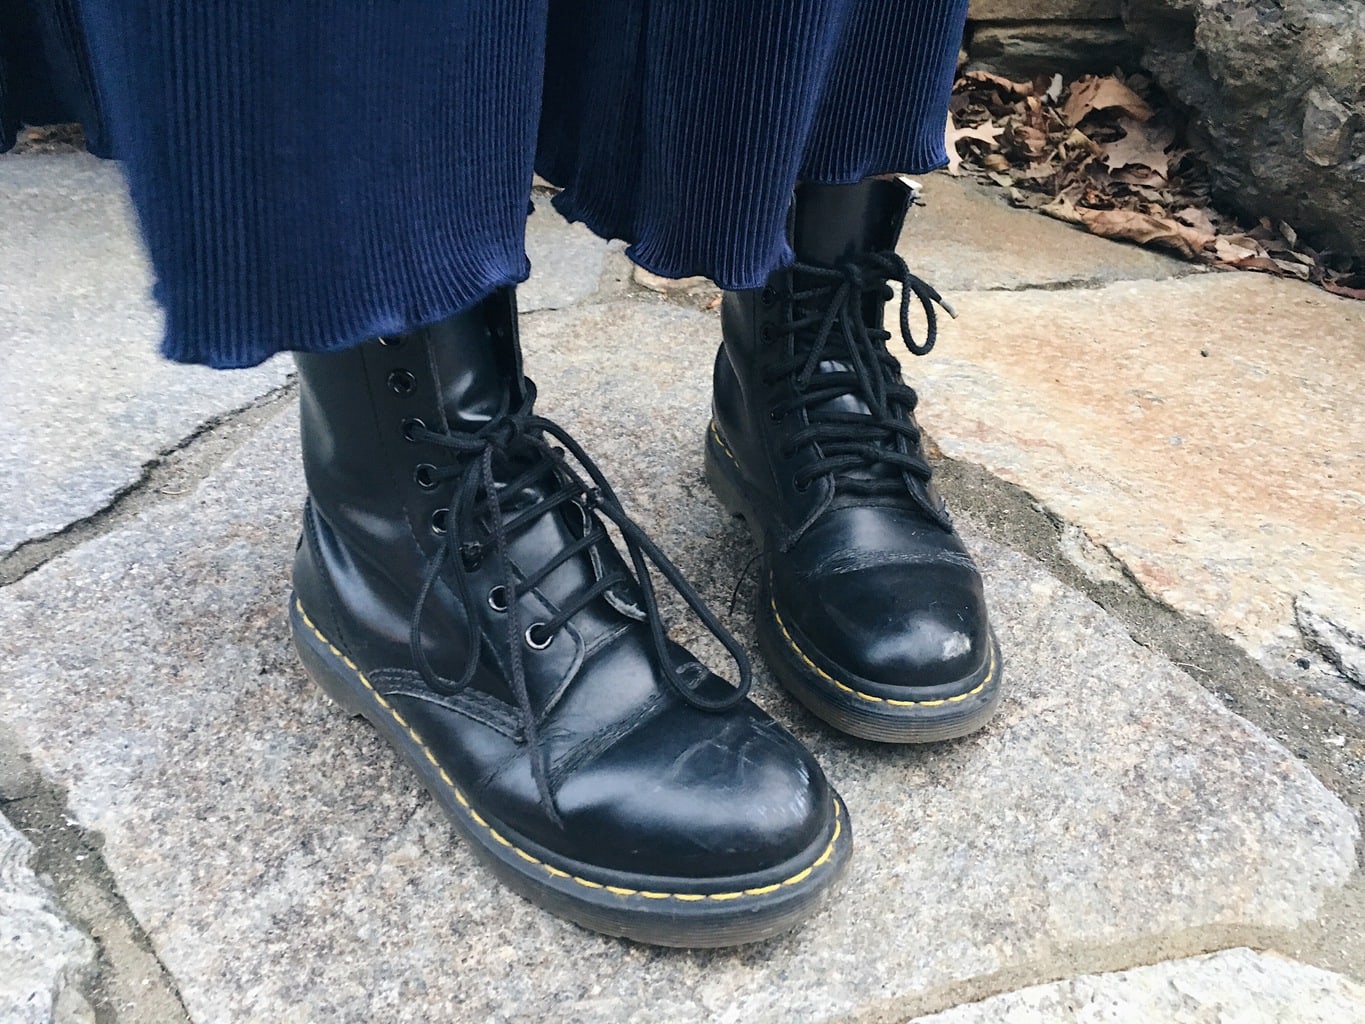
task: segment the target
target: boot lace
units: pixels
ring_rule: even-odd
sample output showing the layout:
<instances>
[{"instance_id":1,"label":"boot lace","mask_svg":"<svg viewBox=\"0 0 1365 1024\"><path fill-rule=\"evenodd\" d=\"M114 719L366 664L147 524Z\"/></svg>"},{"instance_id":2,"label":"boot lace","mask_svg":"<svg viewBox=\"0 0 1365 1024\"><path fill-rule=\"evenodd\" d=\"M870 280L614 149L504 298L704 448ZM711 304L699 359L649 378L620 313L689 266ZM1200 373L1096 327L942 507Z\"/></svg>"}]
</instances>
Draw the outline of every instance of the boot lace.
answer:
<instances>
[{"instance_id":1,"label":"boot lace","mask_svg":"<svg viewBox=\"0 0 1365 1024\"><path fill-rule=\"evenodd\" d=\"M785 336L794 339L789 356L770 362L763 374L769 386L790 377L796 393L773 404L770 415L777 420L795 410L805 410L805 424L787 438L788 456L807 445L815 445L819 456L796 470L794 484L802 490L819 477L829 476L834 483L828 500L786 544L792 545L837 494L908 495L926 516L948 529L947 514L930 500L924 487L933 473L921 450L921 432L912 419L919 397L901 378L901 365L886 347L892 333L867 324L863 310L867 295L885 303L895 296L889 281L900 282L899 327L905 348L915 356L929 353L938 337L936 305L955 318L956 313L934 288L912 273L896 252L857 254L833 267L797 262L789 268L790 293L780 296L769 291L767 302L783 298L791 303L792 317L767 334L769 342ZM925 341L916 342L908 317L916 299L927 318ZM865 411L820 407L847 396L856 397Z\"/></svg>"},{"instance_id":2,"label":"boot lace","mask_svg":"<svg viewBox=\"0 0 1365 1024\"><path fill-rule=\"evenodd\" d=\"M430 473L430 485L453 484L453 496L440 532L441 544L425 575L409 625L412 658L427 685L444 694L458 693L472 683L484 641L475 615L470 575L491 551L503 569L498 608L506 611L511 689L522 717L522 739L532 750L532 767L542 805L556 824L561 824L548 780L548 766L539 741L538 725L528 692L523 646L542 650L565 624L594 602L637 583L643 608L622 613L647 623L656 663L674 692L689 705L705 711L723 712L745 700L751 686L751 669L744 651L667 557L627 515L604 475L577 442L553 421L533 414L535 386L525 379L525 399L516 411L506 407L475 433L443 433L416 424L410 438L456 452L458 459ZM715 700L697 692L696 685L706 673L696 661L674 662L648 565L653 565L727 651L740 675L735 691ZM431 665L420 640L423 615L435 584L446 569L466 614L469 659L459 680L444 679ZM568 544L536 570L518 579L507 552L511 540L538 520L573 502L583 511L584 535ZM551 618L525 627L516 598L531 591L566 562L586 554L590 556L596 581L571 595ZM598 516L608 518L618 529L634 569L634 580L618 569L603 572L598 546L613 544ZM570 465L565 449L583 472Z\"/></svg>"}]
</instances>

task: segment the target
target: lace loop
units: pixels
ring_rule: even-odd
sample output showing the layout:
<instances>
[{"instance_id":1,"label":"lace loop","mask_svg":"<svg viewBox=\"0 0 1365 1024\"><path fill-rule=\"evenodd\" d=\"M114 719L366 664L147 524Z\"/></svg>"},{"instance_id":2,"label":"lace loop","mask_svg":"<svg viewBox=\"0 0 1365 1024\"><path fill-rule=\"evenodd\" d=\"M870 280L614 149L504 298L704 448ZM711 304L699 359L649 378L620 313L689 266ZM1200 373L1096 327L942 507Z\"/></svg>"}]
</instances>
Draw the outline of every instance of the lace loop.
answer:
<instances>
[{"instance_id":1,"label":"lace loop","mask_svg":"<svg viewBox=\"0 0 1365 1024\"><path fill-rule=\"evenodd\" d=\"M553 820L559 821L526 678L525 651L546 649L554 635L582 610L632 580L622 571L601 571L596 546L612 542L596 516L600 515L615 525L624 542L642 598L656 664L680 699L704 711L724 711L744 701L751 687L751 668L743 650L672 563L624 511L609 483L579 444L554 422L533 414L534 385L525 380L525 399L517 411L505 407L485 425L470 433L443 433L418 424L409 428L413 441L447 449L458 455L452 465L434 469L430 478L453 486L445 532L423 580L410 623L409 640L413 661L424 681L437 692L456 693L470 685L478 668L483 640L468 577L487 554L494 553L501 568L499 612L504 613L510 673L508 683L522 716L522 739L531 750L532 768L542 804ZM707 674L693 661L677 664L662 621L649 565L659 571L729 654L739 674L739 686L718 699L697 693L696 683ZM421 640L422 619L434 586L443 573L452 581L461 607L465 609L468 660L458 680L443 678L431 664ZM570 502L583 512L583 532L534 571L519 580L508 555L513 536ZM523 622L517 601L566 562L590 553L596 581L564 600L555 616L528 625ZM533 487L526 507L516 506ZM567 460L566 449L586 477ZM477 540L470 533L489 534Z\"/></svg>"},{"instance_id":2,"label":"lace loop","mask_svg":"<svg viewBox=\"0 0 1365 1024\"><path fill-rule=\"evenodd\" d=\"M771 404L770 414L776 421L797 410L806 412L806 425L793 432L787 442L794 447L815 446L819 456L797 470L794 484L803 489L820 476L832 479L831 500L838 491L867 495L908 494L926 516L947 527L946 515L929 497L925 486L933 473L920 449L921 434L912 417L919 397L900 377L900 364L887 348L891 332L868 324L864 308L869 297L883 302L892 297L891 281L901 284L898 321L902 343L911 355L925 355L934 348L938 335L938 308L955 318L957 312L933 287L912 273L902 257L891 251L857 254L834 266L798 262L789 267L791 318L774 329L793 341L788 356L767 366L764 378L771 383L788 377L794 393ZM926 327L923 342L916 340L909 317L916 304L924 313ZM862 407L854 412L837 404L848 396Z\"/></svg>"}]
</instances>

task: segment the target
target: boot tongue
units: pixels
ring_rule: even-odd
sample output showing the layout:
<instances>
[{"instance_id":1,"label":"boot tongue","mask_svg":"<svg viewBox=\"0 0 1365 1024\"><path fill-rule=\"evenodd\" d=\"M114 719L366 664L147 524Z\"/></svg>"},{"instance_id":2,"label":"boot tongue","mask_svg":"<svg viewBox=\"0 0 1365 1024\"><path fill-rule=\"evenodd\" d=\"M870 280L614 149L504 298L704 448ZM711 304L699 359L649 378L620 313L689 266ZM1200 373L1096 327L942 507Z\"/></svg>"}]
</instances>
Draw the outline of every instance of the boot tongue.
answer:
<instances>
[{"instance_id":1,"label":"boot tongue","mask_svg":"<svg viewBox=\"0 0 1365 1024\"><path fill-rule=\"evenodd\" d=\"M429 340L428 348L440 391L440 403L449 429L453 431L473 431L486 424L501 411L515 411L523 403L522 378L515 338L514 320L486 307L494 302L490 301L427 329Z\"/></svg>"},{"instance_id":2,"label":"boot tongue","mask_svg":"<svg viewBox=\"0 0 1365 1024\"><path fill-rule=\"evenodd\" d=\"M799 185L791 223L793 247L797 261L832 267L858 254L894 250L910 200L910 190L898 180L869 179L855 185L839 186L808 184ZM850 393L829 400L809 409L813 421L828 413L870 414L871 410L861 396ZM828 358L821 360L811 386L818 387L820 373L852 371L847 351L837 336L838 326L827 347ZM849 476L868 479L898 475L895 469L884 464L876 464L844 472ZM870 295L864 299L862 313L865 322L874 328L882 325L882 303ZM809 283L798 270L793 272L798 290ZM878 364L868 368L873 373L881 372Z\"/></svg>"},{"instance_id":3,"label":"boot tongue","mask_svg":"<svg viewBox=\"0 0 1365 1024\"><path fill-rule=\"evenodd\" d=\"M791 224L793 250L798 261L831 266L856 253L888 251L895 248L910 198L910 190L898 180L869 179L854 185L837 186L808 184L798 186Z\"/></svg>"}]
</instances>

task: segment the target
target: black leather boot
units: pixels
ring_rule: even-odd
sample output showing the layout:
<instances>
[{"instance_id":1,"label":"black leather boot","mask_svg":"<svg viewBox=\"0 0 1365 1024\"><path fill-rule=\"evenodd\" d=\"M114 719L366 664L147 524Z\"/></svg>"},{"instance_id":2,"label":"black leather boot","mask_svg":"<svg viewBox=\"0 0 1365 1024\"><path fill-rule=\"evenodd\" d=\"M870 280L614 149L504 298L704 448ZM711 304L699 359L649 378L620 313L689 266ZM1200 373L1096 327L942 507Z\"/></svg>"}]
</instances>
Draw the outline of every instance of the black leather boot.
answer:
<instances>
[{"instance_id":1,"label":"black leather boot","mask_svg":"<svg viewBox=\"0 0 1365 1024\"><path fill-rule=\"evenodd\" d=\"M657 944L714 947L779 934L807 915L843 871L852 846L846 813L817 765L796 740L746 699L748 671L742 652L673 568L622 511L608 483L562 429L534 414L534 386L522 376L513 293L507 291L444 323L333 354L299 356L303 452L309 496L296 560L290 614L296 642L309 675L345 709L368 718L409 762L480 857L512 888L548 909L594 930ZM646 561L670 581L737 659L742 678L738 689L711 673L665 636ZM603 518L615 524L625 540L633 572L604 533Z\"/></svg>"},{"instance_id":2,"label":"black leather boot","mask_svg":"<svg viewBox=\"0 0 1365 1024\"><path fill-rule=\"evenodd\" d=\"M922 355L934 344L936 292L909 272L894 250L910 194L898 181L869 180L854 186L799 186L791 219L796 264L773 275L764 289L724 294L723 341L715 366L714 419L706 443L707 478L727 509L745 519L762 551L757 620L760 645L778 679L815 714L854 736L889 742L928 742L960 736L981 727L999 703L1001 670L998 648L988 625L981 578L959 539L932 481L913 414L917 396L903 381L881 325L892 279L903 284L900 324L909 351ZM917 346L910 332L907 309L918 299L929 319L926 341Z\"/></svg>"}]
</instances>

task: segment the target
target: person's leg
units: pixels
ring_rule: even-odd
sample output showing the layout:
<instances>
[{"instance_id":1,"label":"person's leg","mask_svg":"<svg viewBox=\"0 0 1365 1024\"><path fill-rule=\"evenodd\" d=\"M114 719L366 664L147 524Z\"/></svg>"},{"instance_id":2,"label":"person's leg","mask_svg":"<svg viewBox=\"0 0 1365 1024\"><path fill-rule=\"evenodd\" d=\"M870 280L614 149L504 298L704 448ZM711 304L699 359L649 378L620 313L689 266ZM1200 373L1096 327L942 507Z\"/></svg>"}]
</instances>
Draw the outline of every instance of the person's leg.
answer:
<instances>
[{"instance_id":1,"label":"person's leg","mask_svg":"<svg viewBox=\"0 0 1365 1024\"><path fill-rule=\"evenodd\" d=\"M924 172L944 163L943 131L966 5L962 0L806 0L778 5L736 5L717 0L654 6L631 22L632 0L605 0L588 19L552 2L551 35L538 169L566 190L556 202L565 213L632 242L629 255L668 277L704 273L728 289L723 308L724 342L716 363L714 424L707 440L708 475L728 507L745 517L763 551L757 618L762 648L779 679L818 715L855 735L892 742L930 741L961 735L983 725L1000 700L1000 660L987 620L982 583L934 488L913 415L916 396L902 381L882 327L888 280L902 279L907 303L922 301L932 326L936 293L912 276L893 252L910 196L887 172ZM611 77L598 69L625 66L632 47L638 74Z\"/></svg>"},{"instance_id":2,"label":"person's leg","mask_svg":"<svg viewBox=\"0 0 1365 1024\"><path fill-rule=\"evenodd\" d=\"M534 413L535 387L523 376L512 282L520 278L543 30L535 4L284 4L166 5L109 0L93 10L91 26L117 148L124 157L168 313L167 350L171 357L225 366L256 361L281 348L297 348L307 501L288 615L306 671L344 708L366 717L407 759L477 853L516 891L591 928L667 945L719 945L773 936L807 915L842 872L852 847L844 809L808 752L747 699L748 667L742 651L623 512L609 486L570 437ZM742 685L731 687L666 638L650 573L668 578L734 655ZM620 530L628 558L611 546L606 523Z\"/></svg>"}]
</instances>

